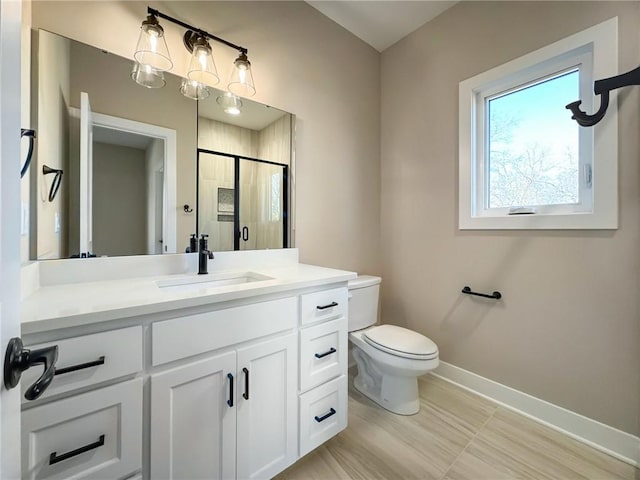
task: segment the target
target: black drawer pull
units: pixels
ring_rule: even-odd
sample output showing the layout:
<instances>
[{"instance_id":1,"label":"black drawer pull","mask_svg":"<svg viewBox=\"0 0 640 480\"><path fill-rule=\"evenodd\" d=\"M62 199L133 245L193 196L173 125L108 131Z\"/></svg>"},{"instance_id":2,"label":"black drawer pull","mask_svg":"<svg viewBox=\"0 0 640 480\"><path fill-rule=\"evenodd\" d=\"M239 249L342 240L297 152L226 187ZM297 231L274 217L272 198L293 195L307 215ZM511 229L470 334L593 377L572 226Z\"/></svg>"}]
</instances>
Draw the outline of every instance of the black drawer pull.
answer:
<instances>
[{"instance_id":1,"label":"black drawer pull","mask_svg":"<svg viewBox=\"0 0 640 480\"><path fill-rule=\"evenodd\" d=\"M336 414L336 410L332 408L330 408L330 411L324 415L322 416L316 416L314 417L315 421L319 423Z\"/></svg>"},{"instance_id":2,"label":"black drawer pull","mask_svg":"<svg viewBox=\"0 0 640 480\"><path fill-rule=\"evenodd\" d=\"M243 368L243 371L245 375L245 391L242 396L246 400L250 399L249 398L249 371L247 368Z\"/></svg>"},{"instance_id":3,"label":"black drawer pull","mask_svg":"<svg viewBox=\"0 0 640 480\"><path fill-rule=\"evenodd\" d=\"M322 310L338 306L338 303L334 301L329 304L321 306L320 306L315 307L319 310Z\"/></svg>"},{"instance_id":4,"label":"black drawer pull","mask_svg":"<svg viewBox=\"0 0 640 480\"><path fill-rule=\"evenodd\" d=\"M234 393L234 376L230 373L228 373L227 377L229 380L229 398L227 401L227 403L229 407L233 407L234 403L233 401Z\"/></svg>"},{"instance_id":5,"label":"black drawer pull","mask_svg":"<svg viewBox=\"0 0 640 480\"><path fill-rule=\"evenodd\" d=\"M56 451L51 453L49 459L49 465L52 465L68 459L95 449L100 447L104 445L105 441L105 435L103 434L99 436L99 440L91 444L84 446L72 451L63 454L58 456Z\"/></svg>"},{"instance_id":6,"label":"black drawer pull","mask_svg":"<svg viewBox=\"0 0 640 480\"><path fill-rule=\"evenodd\" d=\"M101 356L97 360L85 363L62 368L55 368L55 375L60 375L72 372L83 369L90 368L96 366L103 365L105 362L105 356Z\"/></svg>"},{"instance_id":7,"label":"black drawer pull","mask_svg":"<svg viewBox=\"0 0 640 480\"><path fill-rule=\"evenodd\" d=\"M318 353L315 354L315 357L319 359L325 357L334 353L336 353L337 350L335 348L331 347L330 350L320 354Z\"/></svg>"}]
</instances>

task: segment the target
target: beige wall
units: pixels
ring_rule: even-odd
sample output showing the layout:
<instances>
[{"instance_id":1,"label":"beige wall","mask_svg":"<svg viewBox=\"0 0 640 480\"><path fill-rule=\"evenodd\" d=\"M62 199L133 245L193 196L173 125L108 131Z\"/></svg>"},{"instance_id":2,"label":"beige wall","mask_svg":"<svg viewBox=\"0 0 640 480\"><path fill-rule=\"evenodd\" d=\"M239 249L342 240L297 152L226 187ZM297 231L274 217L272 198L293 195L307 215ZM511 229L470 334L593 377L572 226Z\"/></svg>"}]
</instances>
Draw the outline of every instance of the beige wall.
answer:
<instances>
[{"instance_id":1,"label":"beige wall","mask_svg":"<svg viewBox=\"0 0 640 480\"><path fill-rule=\"evenodd\" d=\"M296 196L295 241L304 262L374 273L379 271L379 208L380 186L379 157L379 53L303 2L181 2L149 2L151 6L248 48L258 92L255 100L296 114ZM147 2L75 2L35 1L33 5L33 25L97 46L130 58L136 43L141 21L145 18ZM174 74L186 71L188 57L181 38L183 30L167 22L163 23L174 62ZM227 77L235 52L222 46L214 46L218 71L223 79ZM179 171L178 188L195 181L195 162ZM195 203L195 191L191 199L178 198L178 205Z\"/></svg>"},{"instance_id":2,"label":"beige wall","mask_svg":"<svg viewBox=\"0 0 640 480\"><path fill-rule=\"evenodd\" d=\"M382 192L381 227L383 270L382 299L384 321L404 325L430 336L439 346L443 360L631 433L639 434L640 367L640 170L639 121L640 87L621 90L619 100L620 229L613 231L459 231L457 227L458 82L614 16L619 16L619 66L622 73L640 64L639 47L640 2L613 3L605 2L464 2L454 7L382 53L381 150ZM500 290L505 297L499 302L463 297L459 292L467 284L480 291Z\"/></svg>"},{"instance_id":3,"label":"beige wall","mask_svg":"<svg viewBox=\"0 0 640 480\"><path fill-rule=\"evenodd\" d=\"M93 252L99 256L128 255L139 255L147 253L147 176L145 150L119 145L93 142L93 162L92 201L93 217Z\"/></svg>"},{"instance_id":4,"label":"beige wall","mask_svg":"<svg viewBox=\"0 0 640 480\"><path fill-rule=\"evenodd\" d=\"M32 238L35 249L34 257L40 259L65 258L68 254L65 233L67 229L68 216L67 212L69 185L68 159L69 155L69 126L70 78L69 74L70 56L70 41L45 32L39 39L39 54L37 58L37 74L40 79L36 92L37 96L38 113L36 130L37 146L34 152L34 159L28 172L34 186L31 201L36 203L36 208L31 211L36 214L37 235ZM51 203L48 198L55 174L42 175L44 165L67 172L67 177L63 175L58 193ZM60 227L56 233L55 227L57 216Z\"/></svg>"}]
</instances>

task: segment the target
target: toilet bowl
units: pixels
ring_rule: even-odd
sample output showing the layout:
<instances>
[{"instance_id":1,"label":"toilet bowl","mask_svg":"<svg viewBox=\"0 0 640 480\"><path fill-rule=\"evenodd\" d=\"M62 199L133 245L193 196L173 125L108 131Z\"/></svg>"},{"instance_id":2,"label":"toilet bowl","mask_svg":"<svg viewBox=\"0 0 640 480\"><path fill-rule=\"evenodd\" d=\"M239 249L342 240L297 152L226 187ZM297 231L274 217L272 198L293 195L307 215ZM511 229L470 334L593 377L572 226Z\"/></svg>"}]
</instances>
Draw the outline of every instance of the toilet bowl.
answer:
<instances>
[{"instance_id":1,"label":"toilet bowl","mask_svg":"<svg viewBox=\"0 0 640 480\"><path fill-rule=\"evenodd\" d=\"M358 372L354 380L354 388L378 404L391 412L403 415L412 415L420 410L417 377L425 374L439 365L437 345L428 338L418 333L401 327L390 325L376 325L379 287L381 281L380 277L361 276L349 282L349 339L353 345L352 354L357 366Z\"/></svg>"}]
</instances>

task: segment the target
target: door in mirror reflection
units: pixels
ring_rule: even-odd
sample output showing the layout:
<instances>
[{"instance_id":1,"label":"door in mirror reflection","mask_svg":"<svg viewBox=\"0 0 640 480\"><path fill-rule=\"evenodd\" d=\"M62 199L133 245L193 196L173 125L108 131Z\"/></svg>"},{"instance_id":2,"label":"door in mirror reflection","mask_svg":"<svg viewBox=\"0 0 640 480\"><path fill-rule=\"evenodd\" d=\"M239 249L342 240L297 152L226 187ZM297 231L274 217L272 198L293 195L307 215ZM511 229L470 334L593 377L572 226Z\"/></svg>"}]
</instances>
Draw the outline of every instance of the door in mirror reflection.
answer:
<instances>
[{"instance_id":1,"label":"door in mirror reflection","mask_svg":"<svg viewBox=\"0 0 640 480\"><path fill-rule=\"evenodd\" d=\"M205 233L209 235L209 248L214 251L246 250L276 248L283 248L287 246L288 166L262 160L210 151L198 150L198 213L197 226L198 234Z\"/></svg>"},{"instance_id":2,"label":"door in mirror reflection","mask_svg":"<svg viewBox=\"0 0 640 480\"><path fill-rule=\"evenodd\" d=\"M239 213L239 250L249 250L275 248L283 248L285 231L283 215L286 211L284 199L284 187L286 166L241 158L239 162L240 166Z\"/></svg>"}]
</instances>

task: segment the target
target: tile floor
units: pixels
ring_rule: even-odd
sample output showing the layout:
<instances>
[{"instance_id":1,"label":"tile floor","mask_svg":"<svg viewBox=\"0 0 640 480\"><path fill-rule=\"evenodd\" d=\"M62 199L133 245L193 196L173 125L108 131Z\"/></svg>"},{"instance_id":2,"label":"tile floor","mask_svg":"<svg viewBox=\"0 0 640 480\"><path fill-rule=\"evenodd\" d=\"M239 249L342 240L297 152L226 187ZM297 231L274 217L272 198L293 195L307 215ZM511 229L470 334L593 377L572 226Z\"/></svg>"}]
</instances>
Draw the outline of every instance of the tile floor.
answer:
<instances>
[{"instance_id":1,"label":"tile floor","mask_svg":"<svg viewBox=\"0 0 640 480\"><path fill-rule=\"evenodd\" d=\"M379 407L351 387L349 391L349 424L347 429L309 454L278 476L278 480L384 479L482 480L530 479L541 480L587 479L600 480L618 479L640 480L640 470L572 439L562 434L436 377L428 375L420 379L421 412L413 416L400 416L392 414Z\"/></svg>"}]
</instances>

